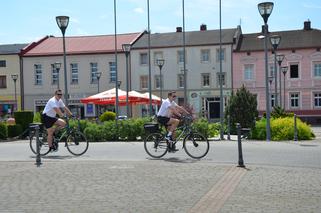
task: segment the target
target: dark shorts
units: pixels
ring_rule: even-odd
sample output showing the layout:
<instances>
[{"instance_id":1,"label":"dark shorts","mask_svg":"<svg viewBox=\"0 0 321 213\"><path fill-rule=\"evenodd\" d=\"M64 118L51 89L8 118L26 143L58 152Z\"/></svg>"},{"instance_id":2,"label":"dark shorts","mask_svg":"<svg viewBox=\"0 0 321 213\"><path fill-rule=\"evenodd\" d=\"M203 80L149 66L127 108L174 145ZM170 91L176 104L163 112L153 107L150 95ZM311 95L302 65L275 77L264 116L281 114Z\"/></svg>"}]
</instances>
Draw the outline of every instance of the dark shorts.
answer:
<instances>
[{"instance_id":1,"label":"dark shorts","mask_svg":"<svg viewBox=\"0 0 321 213\"><path fill-rule=\"evenodd\" d=\"M52 127L58 119L59 118L53 117L55 118L45 115L47 114L43 114L42 117L42 121L47 129Z\"/></svg>"},{"instance_id":2,"label":"dark shorts","mask_svg":"<svg viewBox=\"0 0 321 213\"><path fill-rule=\"evenodd\" d=\"M159 123L163 125L167 125L167 124L170 120L170 118L161 116L158 116L157 119Z\"/></svg>"}]
</instances>

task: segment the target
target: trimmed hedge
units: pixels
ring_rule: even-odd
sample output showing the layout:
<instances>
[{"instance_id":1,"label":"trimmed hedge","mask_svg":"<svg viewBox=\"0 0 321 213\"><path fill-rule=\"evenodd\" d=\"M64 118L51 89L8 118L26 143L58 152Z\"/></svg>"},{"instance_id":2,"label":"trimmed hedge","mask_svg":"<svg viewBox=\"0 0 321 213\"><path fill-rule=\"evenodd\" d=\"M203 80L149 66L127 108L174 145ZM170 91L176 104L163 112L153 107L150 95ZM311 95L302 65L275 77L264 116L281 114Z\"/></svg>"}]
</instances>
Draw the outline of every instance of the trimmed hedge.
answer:
<instances>
[{"instance_id":1,"label":"trimmed hedge","mask_svg":"<svg viewBox=\"0 0 321 213\"><path fill-rule=\"evenodd\" d=\"M29 128L29 124L33 122L34 114L32 111L16 111L15 113L14 111L14 116L16 124L20 124L21 126L23 131L24 131Z\"/></svg>"},{"instance_id":2,"label":"trimmed hedge","mask_svg":"<svg viewBox=\"0 0 321 213\"><path fill-rule=\"evenodd\" d=\"M23 132L22 128L20 124L15 124L17 125L10 125L6 126L8 127L8 137L11 138L18 136Z\"/></svg>"},{"instance_id":3,"label":"trimmed hedge","mask_svg":"<svg viewBox=\"0 0 321 213\"><path fill-rule=\"evenodd\" d=\"M5 123L1 122L0 123L0 139L7 139L8 135L8 131L7 126Z\"/></svg>"}]
</instances>

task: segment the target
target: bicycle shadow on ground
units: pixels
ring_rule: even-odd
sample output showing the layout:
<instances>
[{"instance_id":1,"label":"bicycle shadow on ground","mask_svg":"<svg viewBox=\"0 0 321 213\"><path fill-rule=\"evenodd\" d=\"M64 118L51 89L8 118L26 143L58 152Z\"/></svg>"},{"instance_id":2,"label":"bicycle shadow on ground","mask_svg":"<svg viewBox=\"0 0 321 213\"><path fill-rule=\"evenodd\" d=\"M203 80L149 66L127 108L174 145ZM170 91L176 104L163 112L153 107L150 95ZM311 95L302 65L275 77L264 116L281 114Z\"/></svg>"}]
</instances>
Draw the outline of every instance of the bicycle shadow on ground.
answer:
<instances>
[{"instance_id":1,"label":"bicycle shadow on ground","mask_svg":"<svg viewBox=\"0 0 321 213\"><path fill-rule=\"evenodd\" d=\"M48 159L59 160L63 160L76 158L76 156L64 155L53 155L51 156L41 156L41 159ZM30 157L36 159L36 156L32 156Z\"/></svg>"},{"instance_id":2,"label":"bicycle shadow on ground","mask_svg":"<svg viewBox=\"0 0 321 213\"><path fill-rule=\"evenodd\" d=\"M161 158L157 159L153 158L146 158L149 160L163 161L167 162L178 163L195 163L201 161L197 159L186 158L184 159L176 157L170 157L168 158Z\"/></svg>"}]
</instances>

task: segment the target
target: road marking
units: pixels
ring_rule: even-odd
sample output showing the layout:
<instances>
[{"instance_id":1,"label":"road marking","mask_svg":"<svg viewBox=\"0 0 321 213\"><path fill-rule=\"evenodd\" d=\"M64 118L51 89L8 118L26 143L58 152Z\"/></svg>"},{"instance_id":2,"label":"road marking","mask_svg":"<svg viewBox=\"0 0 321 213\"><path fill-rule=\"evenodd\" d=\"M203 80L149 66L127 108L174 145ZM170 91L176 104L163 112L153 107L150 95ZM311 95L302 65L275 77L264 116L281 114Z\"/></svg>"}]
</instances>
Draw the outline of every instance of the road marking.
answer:
<instances>
[{"instance_id":1,"label":"road marking","mask_svg":"<svg viewBox=\"0 0 321 213\"><path fill-rule=\"evenodd\" d=\"M199 202L194 205L190 210L189 212L192 213L211 213L218 212L224 204L225 202L231 195L241 180L246 171L244 168L234 167L230 167L226 172L220 180L201 198Z\"/></svg>"}]
</instances>

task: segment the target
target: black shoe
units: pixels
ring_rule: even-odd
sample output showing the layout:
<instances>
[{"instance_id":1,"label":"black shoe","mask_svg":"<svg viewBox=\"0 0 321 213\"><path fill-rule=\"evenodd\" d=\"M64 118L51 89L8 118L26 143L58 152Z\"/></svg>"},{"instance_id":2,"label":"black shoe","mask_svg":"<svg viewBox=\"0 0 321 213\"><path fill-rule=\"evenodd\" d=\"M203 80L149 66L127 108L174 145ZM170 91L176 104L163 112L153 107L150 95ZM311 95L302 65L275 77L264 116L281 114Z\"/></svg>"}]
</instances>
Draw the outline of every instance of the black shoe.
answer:
<instances>
[{"instance_id":1,"label":"black shoe","mask_svg":"<svg viewBox=\"0 0 321 213\"><path fill-rule=\"evenodd\" d=\"M54 147L50 147L49 150L49 152L57 152L58 150L58 148Z\"/></svg>"},{"instance_id":2,"label":"black shoe","mask_svg":"<svg viewBox=\"0 0 321 213\"><path fill-rule=\"evenodd\" d=\"M168 149L169 152L173 152L173 153L179 150L175 148L177 147L176 146L173 142L169 142Z\"/></svg>"}]
</instances>

